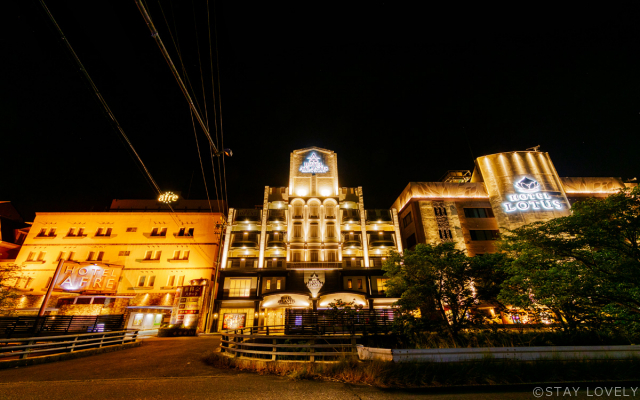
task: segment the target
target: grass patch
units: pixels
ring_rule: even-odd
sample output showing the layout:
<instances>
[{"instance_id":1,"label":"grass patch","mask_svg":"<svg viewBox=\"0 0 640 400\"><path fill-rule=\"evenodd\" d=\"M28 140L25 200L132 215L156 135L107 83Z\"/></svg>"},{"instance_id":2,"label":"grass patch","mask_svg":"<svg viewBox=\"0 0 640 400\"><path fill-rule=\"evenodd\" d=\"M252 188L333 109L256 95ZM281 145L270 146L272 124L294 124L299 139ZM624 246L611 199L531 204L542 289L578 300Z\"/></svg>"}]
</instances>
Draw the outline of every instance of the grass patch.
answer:
<instances>
[{"instance_id":1,"label":"grass patch","mask_svg":"<svg viewBox=\"0 0 640 400\"><path fill-rule=\"evenodd\" d=\"M285 362L261 361L230 358L220 353L212 352L202 358L205 363L217 368L236 369L289 377L294 380L306 379L337 380L349 383L370 385L385 388L407 388L482 385L519 384L544 382L611 381L636 381L640 375L640 359L634 358L619 360L607 360L572 361L549 360L524 362L520 361L487 359L473 362L443 363L398 363L379 361L362 362L355 358L344 359L334 363Z\"/></svg>"}]
</instances>

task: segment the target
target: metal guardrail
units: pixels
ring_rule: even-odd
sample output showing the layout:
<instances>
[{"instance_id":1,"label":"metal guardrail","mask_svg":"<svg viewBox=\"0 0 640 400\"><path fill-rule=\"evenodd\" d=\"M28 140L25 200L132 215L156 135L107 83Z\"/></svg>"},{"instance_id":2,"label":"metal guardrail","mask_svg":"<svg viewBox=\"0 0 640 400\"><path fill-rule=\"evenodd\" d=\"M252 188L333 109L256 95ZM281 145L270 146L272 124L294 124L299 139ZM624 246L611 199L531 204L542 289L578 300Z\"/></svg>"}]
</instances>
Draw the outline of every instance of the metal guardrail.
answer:
<instances>
[{"instance_id":1,"label":"metal guardrail","mask_svg":"<svg viewBox=\"0 0 640 400\"><path fill-rule=\"evenodd\" d=\"M106 346L136 342L138 331L117 331L98 333L87 333L71 335L64 335L44 337L14 338L0 339L0 360L12 358L17 358L24 359L34 355L52 355L90 348L100 348Z\"/></svg>"},{"instance_id":2,"label":"metal guardrail","mask_svg":"<svg viewBox=\"0 0 640 400\"><path fill-rule=\"evenodd\" d=\"M232 330L222 332L221 343L221 351L226 353L235 358L239 357L267 361L331 361L350 356L357 356L356 340L361 336L351 335L286 335L287 326L272 326L270 327L255 327Z\"/></svg>"}]
</instances>

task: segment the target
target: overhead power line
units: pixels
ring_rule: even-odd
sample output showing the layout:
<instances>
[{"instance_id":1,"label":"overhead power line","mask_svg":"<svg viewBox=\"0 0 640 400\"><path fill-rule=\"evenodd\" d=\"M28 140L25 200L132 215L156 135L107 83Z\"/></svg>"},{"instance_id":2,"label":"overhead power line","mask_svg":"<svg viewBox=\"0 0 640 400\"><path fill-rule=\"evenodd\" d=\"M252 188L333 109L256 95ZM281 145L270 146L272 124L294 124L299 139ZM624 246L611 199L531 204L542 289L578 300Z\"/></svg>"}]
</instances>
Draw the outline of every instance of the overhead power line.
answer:
<instances>
[{"instance_id":1,"label":"overhead power line","mask_svg":"<svg viewBox=\"0 0 640 400\"><path fill-rule=\"evenodd\" d=\"M174 76L189 105L199 124L205 133L206 136L217 155L220 154L211 136L207 127L194 103L169 54L161 39L159 34L152 21L150 16L141 0L136 0L136 3L145 21L151 32L152 36L158 45Z\"/></svg>"},{"instance_id":2,"label":"overhead power line","mask_svg":"<svg viewBox=\"0 0 640 400\"><path fill-rule=\"evenodd\" d=\"M39 1L51 21L57 30L63 42L79 67L91 88L94 92L103 109L126 142L138 161L143 170L145 175L152 187L156 190L158 194L162 193L159 187L151 175L149 171L139 155L134 148L131 142L108 105L77 55L46 5L43 0Z\"/></svg>"}]
</instances>

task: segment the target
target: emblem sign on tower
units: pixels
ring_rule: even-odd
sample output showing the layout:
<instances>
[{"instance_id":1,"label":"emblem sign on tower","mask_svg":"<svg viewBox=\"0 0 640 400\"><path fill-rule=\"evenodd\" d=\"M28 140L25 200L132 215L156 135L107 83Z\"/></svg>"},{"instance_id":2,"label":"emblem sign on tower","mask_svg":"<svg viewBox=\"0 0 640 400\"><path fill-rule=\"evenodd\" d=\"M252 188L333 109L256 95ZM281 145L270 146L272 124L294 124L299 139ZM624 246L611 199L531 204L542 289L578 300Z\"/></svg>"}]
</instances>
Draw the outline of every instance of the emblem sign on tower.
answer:
<instances>
[{"instance_id":1,"label":"emblem sign on tower","mask_svg":"<svg viewBox=\"0 0 640 400\"><path fill-rule=\"evenodd\" d=\"M522 179L514 183L514 187L518 193L507 195L508 202L504 202L503 206L508 213L517 211L554 210L562 210L563 208L561 201L552 198L551 194L558 194L553 192L541 191L541 187L540 183L533 179L524 176Z\"/></svg>"},{"instance_id":2,"label":"emblem sign on tower","mask_svg":"<svg viewBox=\"0 0 640 400\"><path fill-rule=\"evenodd\" d=\"M329 167L324 165L319 157L313 151L304 163L300 166L299 171L303 173L326 173L329 169Z\"/></svg>"}]
</instances>

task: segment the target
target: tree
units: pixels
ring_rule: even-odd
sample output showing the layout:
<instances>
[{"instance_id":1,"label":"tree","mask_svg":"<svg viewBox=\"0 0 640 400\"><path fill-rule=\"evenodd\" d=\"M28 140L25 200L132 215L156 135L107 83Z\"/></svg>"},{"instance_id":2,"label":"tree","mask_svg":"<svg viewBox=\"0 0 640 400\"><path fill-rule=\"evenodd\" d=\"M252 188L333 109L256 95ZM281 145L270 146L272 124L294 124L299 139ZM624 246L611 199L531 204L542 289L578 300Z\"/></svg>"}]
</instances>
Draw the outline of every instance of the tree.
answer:
<instances>
[{"instance_id":1,"label":"tree","mask_svg":"<svg viewBox=\"0 0 640 400\"><path fill-rule=\"evenodd\" d=\"M470 260L462 251L455 249L454 243L443 243L438 245L420 244L413 250L408 250L403 254L393 253L382 267L389 279L386 283L386 293L388 297L398 297L399 299L395 304L399 313L399 322L406 328L403 333L415 335L419 331L444 330L454 342L459 342L459 332L477 322L470 310L479 302L472 285L474 269Z\"/></svg>"},{"instance_id":2,"label":"tree","mask_svg":"<svg viewBox=\"0 0 640 400\"><path fill-rule=\"evenodd\" d=\"M552 311L558 321L566 330L576 330L587 326L596 327L606 323L639 332L640 325L640 187L623 190L604 199L593 198L573 204L572 215L521 227L504 236L499 245L513 260L504 270L508 276L503 285L500 297L505 302L525 308L543 306Z\"/></svg>"},{"instance_id":3,"label":"tree","mask_svg":"<svg viewBox=\"0 0 640 400\"><path fill-rule=\"evenodd\" d=\"M15 264L0 264L0 313L5 314L11 313L15 308L18 298L21 296L18 291L14 288L16 281L20 277L21 267Z\"/></svg>"}]
</instances>

